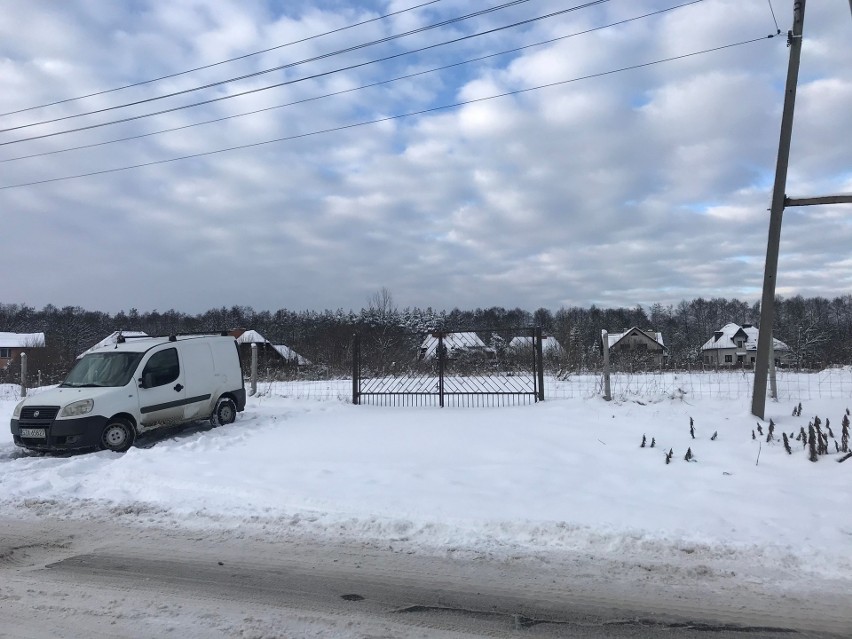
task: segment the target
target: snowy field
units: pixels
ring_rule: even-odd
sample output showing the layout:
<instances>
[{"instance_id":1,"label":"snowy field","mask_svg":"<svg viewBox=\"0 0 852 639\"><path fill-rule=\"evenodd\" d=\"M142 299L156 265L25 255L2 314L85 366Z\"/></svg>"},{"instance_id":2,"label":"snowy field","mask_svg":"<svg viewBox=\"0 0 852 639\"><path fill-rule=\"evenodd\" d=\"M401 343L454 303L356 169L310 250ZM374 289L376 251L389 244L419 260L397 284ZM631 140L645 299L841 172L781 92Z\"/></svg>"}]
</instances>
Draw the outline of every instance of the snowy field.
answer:
<instances>
[{"instance_id":1,"label":"snowy field","mask_svg":"<svg viewBox=\"0 0 852 639\"><path fill-rule=\"evenodd\" d=\"M852 460L840 464L832 440L829 454L812 464L798 441L789 456L781 443L751 438L757 422L749 413L750 399L635 397L608 402L592 397L505 408L392 408L283 397L284 386L265 385L234 424L214 429L201 424L144 441L124 454L105 452L60 456L29 455L14 446L7 425L18 395L16 387L0 385L0 513L15 517L103 518L172 528L245 530L275 538L303 536L393 545L408 552L490 558L535 557L572 553L618 561L653 572L672 583L701 579L786 589L852 591ZM791 417L793 402L768 403L768 413L777 425L776 435L796 433L816 415L830 424L837 441L848 399L823 399L803 402L802 417ZM672 463L665 464L664 452L673 449ZM689 418L694 418L695 438L690 435ZM696 461L683 461L689 447Z\"/></svg>"}]
</instances>

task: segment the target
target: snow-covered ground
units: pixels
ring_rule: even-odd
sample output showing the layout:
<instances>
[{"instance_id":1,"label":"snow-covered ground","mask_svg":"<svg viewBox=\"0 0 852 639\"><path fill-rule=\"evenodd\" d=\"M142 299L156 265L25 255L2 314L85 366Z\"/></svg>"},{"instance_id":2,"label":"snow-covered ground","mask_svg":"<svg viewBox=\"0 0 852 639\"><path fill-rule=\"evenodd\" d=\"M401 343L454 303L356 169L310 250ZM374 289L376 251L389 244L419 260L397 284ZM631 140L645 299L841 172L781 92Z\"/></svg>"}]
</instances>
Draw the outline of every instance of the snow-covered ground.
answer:
<instances>
[{"instance_id":1,"label":"snow-covered ground","mask_svg":"<svg viewBox=\"0 0 852 639\"><path fill-rule=\"evenodd\" d=\"M0 387L0 512L17 517L36 515L77 518L105 517L164 527L245 529L274 537L304 536L393 544L412 552L500 558L581 553L664 573L668 580L720 579L771 585L780 590L831 583L852 593L852 460L838 465L835 453L810 463L800 442L792 441L793 455L785 453L780 432L796 433L817 414L839 440L842 417L851 400L823 399L803 402L802 417L791 417L793 402L768 403L768 413L777 425L777 442L751 437L757 421L749 414L750 400L654 397L606 402L599 398L562 400L509 408L393 408L288 398L267 384L233 425L212 429L198 426L171 432L122 454L106 452L60 456L28 455L14 446L7 426L17 395L14 386ZM673 449L672 463L665 464L664 452ZM683 461L689 447L697 461ZM690 435L689 418L694 418L695 438Z\"/></svg>"}]
</instances>

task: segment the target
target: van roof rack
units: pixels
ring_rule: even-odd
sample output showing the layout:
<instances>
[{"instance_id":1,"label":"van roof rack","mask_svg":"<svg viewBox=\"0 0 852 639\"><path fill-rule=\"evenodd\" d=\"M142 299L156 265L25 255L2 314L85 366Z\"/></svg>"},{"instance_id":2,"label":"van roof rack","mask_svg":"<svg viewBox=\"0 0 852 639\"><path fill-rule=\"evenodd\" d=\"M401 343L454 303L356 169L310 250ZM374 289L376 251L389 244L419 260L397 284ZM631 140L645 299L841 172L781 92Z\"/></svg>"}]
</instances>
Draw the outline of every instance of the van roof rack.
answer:
<instances>
[{"instance_id":1,"label":"van roof rack","mask_svg":"<svg viewBox=\"0 0 852 639\"><path fill-rule=\"evenodd\" d=\"M119 332L117 339L116 338L117 343L124 343L129 339L167 338L171 341L176 341L178 337L199 336L229 336L231 332L224 330L218 331L198 331L190 332L170 333L158 335L123 335Z\"/></svg>"}]
</instances>

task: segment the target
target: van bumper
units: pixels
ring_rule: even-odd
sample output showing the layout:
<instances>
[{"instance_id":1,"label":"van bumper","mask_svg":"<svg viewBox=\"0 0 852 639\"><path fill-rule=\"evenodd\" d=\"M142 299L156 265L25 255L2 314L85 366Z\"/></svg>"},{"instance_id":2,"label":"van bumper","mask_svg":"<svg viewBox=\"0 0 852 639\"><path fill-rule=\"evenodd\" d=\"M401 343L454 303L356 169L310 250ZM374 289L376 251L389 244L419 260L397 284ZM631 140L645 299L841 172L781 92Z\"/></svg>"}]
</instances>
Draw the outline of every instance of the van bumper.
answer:
<instances>
[{"instance_id":1,"label":"van bumper","mask_svg":"<svg viewBox=\"0 0 852 639\"><path fill-rule=\"evenodd\" d=\"M103 430L107 424L108 418L101 416L88 416L66 420L57 420L47 424L43 422L32 423L15 419L11 419L11 427L14 443L18 446L33 450L50 451L60 451L81 449L98 448ZM35 429L39 431L44 431L44 437L22 436L22 429Z\"/></svg>"}]
</instances>

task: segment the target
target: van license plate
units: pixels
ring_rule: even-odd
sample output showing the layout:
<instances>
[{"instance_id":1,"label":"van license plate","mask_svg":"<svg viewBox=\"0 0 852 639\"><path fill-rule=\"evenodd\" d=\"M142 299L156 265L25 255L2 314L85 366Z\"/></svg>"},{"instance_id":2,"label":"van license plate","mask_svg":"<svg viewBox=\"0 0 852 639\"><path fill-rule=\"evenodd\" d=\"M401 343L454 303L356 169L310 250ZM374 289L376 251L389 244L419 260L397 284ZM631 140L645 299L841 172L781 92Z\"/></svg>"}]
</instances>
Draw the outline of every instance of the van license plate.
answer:
<instances>
[{"instance_id":1,"label":"van license plate","mask_svg":"<svg viewBox=\"0 0 852 639\"><path fill-rule=\"evenodd\" d=\"M46 439L46 430L42 428L20 428L20 436L26 438L33 438Z\"/></svg>"}]
</instances>

